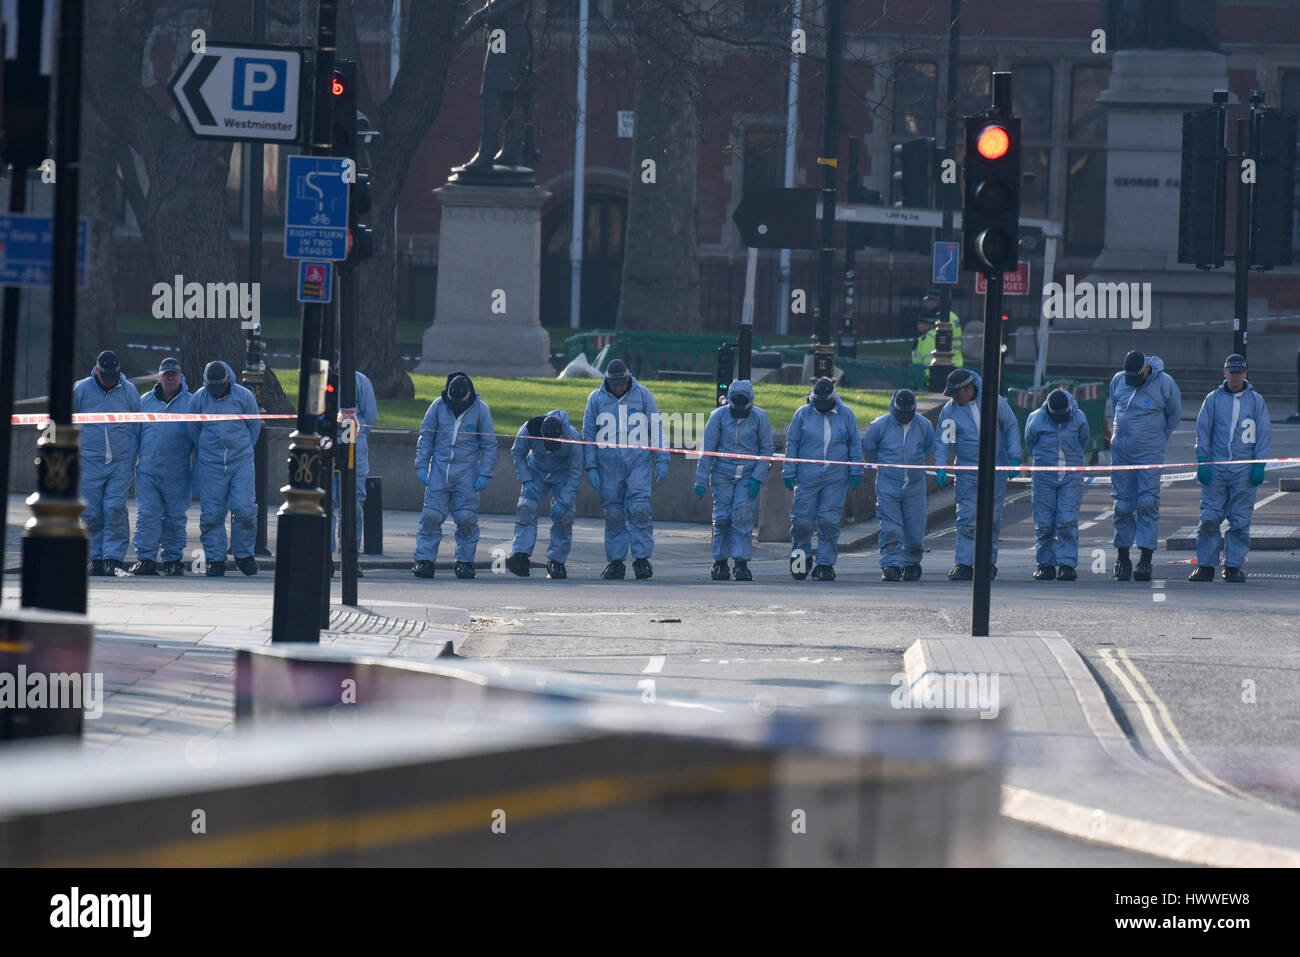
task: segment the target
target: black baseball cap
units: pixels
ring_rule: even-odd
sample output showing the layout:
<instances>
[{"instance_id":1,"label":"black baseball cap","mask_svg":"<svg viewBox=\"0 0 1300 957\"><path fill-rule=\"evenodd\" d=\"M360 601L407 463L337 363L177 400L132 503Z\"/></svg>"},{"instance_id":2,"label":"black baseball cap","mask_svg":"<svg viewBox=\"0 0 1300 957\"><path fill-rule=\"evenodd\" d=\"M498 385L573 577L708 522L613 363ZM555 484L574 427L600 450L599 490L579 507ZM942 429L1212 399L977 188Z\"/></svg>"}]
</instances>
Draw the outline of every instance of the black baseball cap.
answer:
<instances>
[{"instance_id":1,"label":"black baseball cap","mask_svg":"<svg viewBox=\"0 0 1300 957\"><path fill-rule=\"evenodd\" d=\"M161 376L162 373L171 372L182 373L182 368L179 360L173 357L168 357L163 359L159 367L158 372Z\"/></svg>"}]
</instances>

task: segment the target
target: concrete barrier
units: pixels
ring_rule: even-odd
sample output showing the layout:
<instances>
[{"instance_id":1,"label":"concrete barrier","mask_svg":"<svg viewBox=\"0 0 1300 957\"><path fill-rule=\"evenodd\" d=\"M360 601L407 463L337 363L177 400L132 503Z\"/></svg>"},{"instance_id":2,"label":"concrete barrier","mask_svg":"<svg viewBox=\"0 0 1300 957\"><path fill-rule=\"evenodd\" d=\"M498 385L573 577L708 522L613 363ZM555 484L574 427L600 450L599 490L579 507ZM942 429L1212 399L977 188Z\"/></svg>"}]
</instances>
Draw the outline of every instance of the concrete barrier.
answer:
<instances>
[{"instance_id":1,"label":"concrete barrier","mask_svg":"<svg viewBox=\"0 0 1300 957\"><path fill-rule=\"evenodd\" d=\"M97 683L90 670L93 624L85 615L32 609L19 609L0 612L0 740L66 735L80 737L86 709L102 711L103 699L102 675Z\"/></svg>"},{"instance_id":2,"label":"concrete barrier","mask_svg":"<svg viewBox=\"0 0 1300 957\"><path fill-rule=\"evenodd\" d=\"M886 692L819 711L763 716L746 707L735 713L534 696L513 688L515 707L503 708L479 675L476 701L458 700L442 680L444 696L422 708L338 707L326 717L288 718L200 746L121 754L90 753L59 747L0 749L0 866L251 866L256 865L367 866L994 866L1000 862L999 815L1003 744L1000 724L959 713L891 710Z\"/></svg>"}]
</instances>

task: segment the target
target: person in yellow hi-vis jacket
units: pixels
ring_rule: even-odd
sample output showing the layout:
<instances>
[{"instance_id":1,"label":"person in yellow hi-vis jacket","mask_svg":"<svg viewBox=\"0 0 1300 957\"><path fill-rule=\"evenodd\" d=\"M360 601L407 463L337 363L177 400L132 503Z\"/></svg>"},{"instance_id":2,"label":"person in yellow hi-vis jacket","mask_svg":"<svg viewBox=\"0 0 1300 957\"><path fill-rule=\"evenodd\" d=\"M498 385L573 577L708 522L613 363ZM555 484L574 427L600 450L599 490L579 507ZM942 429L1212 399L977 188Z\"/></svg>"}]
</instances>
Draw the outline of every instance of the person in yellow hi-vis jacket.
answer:
<instances>
[{"instance_id":1,"label":"person in yellow hi-vis jacket","mask_svg":"<svg viewBox=\"0 0 1300 957\"><path fill-rule=\"evenodd\" d=\"M919 337L912 358L913 363L928 366L936 344L936 336L940 303L940 294L938 288L932 287L926 292L922 302L922 308L917 319L917 329ZM961 326L957 314L950 310L948 317L952 327L952 365L959 368L963 363Z\"/></svg>"}]
</instances>

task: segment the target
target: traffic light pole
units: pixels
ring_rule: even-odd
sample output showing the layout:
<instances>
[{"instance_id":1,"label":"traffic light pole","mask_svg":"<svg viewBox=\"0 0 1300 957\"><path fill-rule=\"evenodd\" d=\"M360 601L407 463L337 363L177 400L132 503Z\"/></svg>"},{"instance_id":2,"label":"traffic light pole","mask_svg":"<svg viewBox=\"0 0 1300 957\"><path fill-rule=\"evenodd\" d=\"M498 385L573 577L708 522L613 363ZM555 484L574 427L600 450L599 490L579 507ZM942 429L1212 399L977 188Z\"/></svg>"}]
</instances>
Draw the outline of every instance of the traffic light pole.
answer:
<instances>
[{"instance_id":1,"label":"traffic light pole","mask_svg":"<svg viewBox=\"0 0 1300 957\"><path fill-rule=\"evenodd\" d=\"M7 491L0 498L0 529L7 528L7 515L11 443L13 431L9 424L12 418L15 388L16 356L20 286L5 286L3 297L3 325L0 331L0 402L0 423L6 424L0 431L0 488ZM25 164L15 162L9 166L9 193L8 212L23 213L26 202L27 168ZM3 586L7 535L0 534L0 591Z\"/></svg>"},{"instance_id":2,"label":"traffic light pole","mask_svg":"<svg viewBox=\"0 0 1300 957\"><path fill-rule=\"evenodd\" d=\"M1234 298L1233 351L1245 357L1246 352L1248 309L1248 283L1251 258L1250 249L1250 216L1252 184L1244 183L1244 176L1237 176L1237 185L1234 263ZM1250 137L1252 122L1250 117L1237 118L1237 146L1242 162L1251 156Z\"/></svg>"},{"instance_id":3,"label":"traffic light pole","mask_svg":"<svg viewBox=\"0 0 1300 957\"><path fill-rule=\"evenodd\" d=\"M320 599L320 628L325 631L329 627L331 590L334 512L337 505L333 495L333 478L336 459L337 416L340 381L334 360L338 343L339 308L341 277L336 269L333 301L326 306L322 328L321 354L329 364L330 372L326 390L325 413L321 421L322 446L323 508L325 514L323 547L324 555L321 571L323 581Z\"/></svg>"},{"instance_id":4,"label":"traffic light pole","mask_svg":"<svg viewBox=\"0 0 1300 957\"><path fill-rule=\"evenodd\" d=\"M963 0L950 0L950 18L948 40L947 84L945 109L944 158L955 158L956 129L958 120L955 110L959 83L960 19ZM945 283L940 285L940 305L935 337L934 359L929 370L929 389L933 392L942 392L947 376L953 367L953 327L950 319L952 300L952 285ZM939 237L944 241L955 240L951 194L942 181L942 165L935 180L943 216Z\"/></svg>"},{"instance_id":5,"label":"traffic light pole","mask_svg":"<svg viewBox=\"0 0 1300 957\"><path fill-rule=\"evenodd\" d=\"M1003 274L988 274L984 313L983 373L979 397L980 405L979 459L974 566L974 589L972 609L972 637L986 637L989 633L989 626L994 504L997 448L999 438L998 419L1001 367Z\"/></svg>"},{"instance_id":6,"label":"traffic light pole","mask_svg":"<svg viewBox=\"0 0 1300 957\"><path fill-rule=\"evenodd\" d=\"M22 548L22 606L83 613L87 610L87 563L89 542L80 516L85 504L80 500L79 426L72 425L78 271L81 99L84 0L60 0L57 67L56 170L51 283L52 310L49 391L50 428L38 442L37 490L27 501L33 513L25 531Z\"/></svg>"},{"instance_id":7,"label":"traffic light pole","mask_svg":"<svg viewBox=\"0 0 1300 957\"><path fill-rule=\"evenodd\" d=\"M260 284L262 277L263 217L263 192L265 148L261 142L250 142L244 145L249 162L250 192L248 250L250 284ZM254 551L255 555L270 555L267 539L268 527L269 476L267 447L269 439L267 429L262 427L254 449L255 494L257 513ZM264 349L261 337L260 316L257 325L250 329L247 337L243 384L252 391L261 413L266 413L263 396L263 387L265 372ZM252 43L259 44L265 43L266 25L265 0L252 0Z\"/></svg>"},{"instance_id":8,"label":"traffic light pole","mask_svg":"<svg viewBox=\"0 0 1300 957\"><path fill-rule=\"evenodd\" d=\"M319 642L319 609L327 555L323 552L329 524L322 506L322 437L317 430L320 416L323 412L329 362L322 362L319 353L325 305L304 303L302 314L301 350L297 427L290 437L288 464L290 483L281 489L286 498L277 516L277 541L271 642ZM337 0L320 0L313 106L309 155L328 156L332 151L332 79L335 57Z\"/></svg>"},{"instance_id":9,"label":"traffic light pole","mask_svg":"<svg viewBox=\"0 0 1300 957\"><path fill-rule=\"evenodd\" d=\"M358 559L357 546L358 518L356 484L356 450L360 437L360 424L356 417L357 398L356 393L355 355L359 283L359 265L344 263L339 276L340 316L339 341L339 408L351 411L351 425L345 420L344 427L351 441L335 447L340 477L340 501L336 505L340 514L339 528L341 561L342 605L356 606L358 602L358 586L356 572Z\"/></svg>"},{"instance_id":10,"label":"traffic light pole","mask_svg":"<svg viewBox=\"0 0 1300 957\"><path fill-rule=\"evenodd\" d=\"M850 225L845 231L845 249L841 332L839 337L838 355L856 358L857 351L854 325L856 281L855 263L856 255L856 229ZM849 143L847 196L850 202L859 201L860 177L859 152L859 139L850 136Z\"/></svg>"},{"instance_id":11,"label":"traffic light pole","mask_svg":"<svg viewBox=\"0 0 1300 957\"><path fill-rule=\"evenodd\" d=\"M827 11L827 37L825 95L822 150L817 162L822 166L822 215L819 254L819 283L816 332L817 342L814 348L813 379L833 376L834 349L831 343L830 330L835 221L838 114L842 36L842 0L829 0Z\"/></svg>"}]
</instances>

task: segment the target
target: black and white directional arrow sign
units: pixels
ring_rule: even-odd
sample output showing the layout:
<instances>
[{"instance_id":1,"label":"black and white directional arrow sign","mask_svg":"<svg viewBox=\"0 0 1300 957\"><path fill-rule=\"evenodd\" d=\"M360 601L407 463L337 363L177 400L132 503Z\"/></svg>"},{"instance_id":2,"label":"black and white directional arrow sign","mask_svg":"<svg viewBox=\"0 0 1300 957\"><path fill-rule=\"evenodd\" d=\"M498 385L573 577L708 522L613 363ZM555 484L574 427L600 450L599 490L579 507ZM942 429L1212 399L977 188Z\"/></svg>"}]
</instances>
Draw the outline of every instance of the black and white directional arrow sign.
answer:
<instances>
[{"instance_id":1,"label":"black and white directional arrow sign","mask_svg":"<svg viewBox=\"0 0 1300 957\"><path fill-rule=\"evenodd\" d=\"M180 113L194 135L201 138L248 141L296 142L300 137L299 112L302 53L299 48L233 45L209 42L202 53L192 53L170 84L169 89Z\"/></svg>"}]
</instances>

